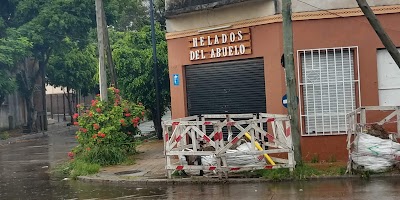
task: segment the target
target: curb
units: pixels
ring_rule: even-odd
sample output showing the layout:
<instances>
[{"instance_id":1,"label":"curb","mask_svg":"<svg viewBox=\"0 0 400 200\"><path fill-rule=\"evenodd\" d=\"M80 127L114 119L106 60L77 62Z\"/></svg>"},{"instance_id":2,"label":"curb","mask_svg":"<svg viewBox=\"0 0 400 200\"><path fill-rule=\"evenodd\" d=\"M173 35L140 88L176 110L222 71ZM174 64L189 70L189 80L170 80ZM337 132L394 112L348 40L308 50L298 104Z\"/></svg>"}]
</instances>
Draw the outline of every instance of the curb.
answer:
<instances>
[{"instance_id":1,"label":"curb","mask_svg":"<svg viewBox=\"0 0 400 200\"><path fill-rule=\"evenodd\" d=\"M255 183L274 183L278 182L299 181L313 181L345 179L353 180L356 179L363 179L358 175L346 175L342 176L330 176L312 177L302 180L284 179L286 180L276 181L267 179L259 178L240 178L224 179L198 178L174 179L151 179L141 178L130 180L122 179L118 178L102 178L86 176L80 176L76 179L83 182L92 183L112 184L119 185L136 185L134 186L143 185L161 186L164 185L173 185L196 184L232 184ZM400 174L383 174L381 175L371 175L370 178L400 178Z\"/></svg>"},{"instance_id":2,"label":"curb","mask_svg":"<svg viewBox=\"0 0 400 200\"><path fill-rule=\"evenodd\" d=\"M4 140L0 140L0 146L4 146L10 144L16 143L22 141L36 139L45 137L49 137L48 136L47 132L40 132L42 133L29 134L18 137L11 138Z\"/></svg>"}]
</instances>

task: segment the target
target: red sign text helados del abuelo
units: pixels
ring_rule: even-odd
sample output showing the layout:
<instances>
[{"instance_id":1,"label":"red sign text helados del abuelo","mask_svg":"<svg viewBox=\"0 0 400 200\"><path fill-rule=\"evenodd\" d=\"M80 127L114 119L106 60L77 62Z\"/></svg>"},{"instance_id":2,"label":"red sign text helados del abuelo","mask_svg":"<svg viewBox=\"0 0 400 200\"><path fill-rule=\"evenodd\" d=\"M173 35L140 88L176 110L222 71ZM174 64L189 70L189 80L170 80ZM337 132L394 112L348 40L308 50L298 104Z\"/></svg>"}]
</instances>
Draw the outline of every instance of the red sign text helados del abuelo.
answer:
<instances>
[{"instance_id":1,"label":"red sign text helados del abuelo","mask_svg":"<svg viewBox=\"0 0 400 200\"><path fill-rule=\"evenodd\" d=\"M251 37L249 28L243 28L243 29L224 31L193 37L190 38L189 42L190 56L190 60L192 61L210 59L251 54Z\"/></svg>"}]
</instances>

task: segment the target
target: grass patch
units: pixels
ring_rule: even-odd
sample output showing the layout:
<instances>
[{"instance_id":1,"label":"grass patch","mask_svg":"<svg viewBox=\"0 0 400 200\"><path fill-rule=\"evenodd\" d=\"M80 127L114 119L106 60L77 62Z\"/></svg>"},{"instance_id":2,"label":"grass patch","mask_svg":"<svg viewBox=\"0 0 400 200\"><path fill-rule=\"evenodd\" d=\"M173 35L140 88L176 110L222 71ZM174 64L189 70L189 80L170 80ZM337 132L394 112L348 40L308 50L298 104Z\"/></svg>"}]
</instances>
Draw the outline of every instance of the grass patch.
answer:
<instances>
[{"instance_id":1,"label":"grass patch","mask_svg":"<svg viewBox=\"0 0 400 200\"><path fill-rule=\"evenodd\" d=\"M6 131L2 132L0 134L0 140L6 140L10 138L10 134Z\"/></svg>"},{"instance_id":2,"label":"grass patch","mask_svg":"<svg viewBox=\"0 0 400 200\"><path fill-rule=\"evenodd\" d=\"M286 168L275 169L271 170L265 170L265 169L250 171L242 172L241 174L248 178L261 177L270 180L274 181L291 180L306 180L313 177L326 176L333 176L344 175L346 171L346 167L334 166L329 167L326 169L318 169L314 167L310 166L306 164L303 164L296 167L293 172Z\"/></svg>"},{"instance_id":3,"label":"grass patch","mask_svg":"<svg viewBox=\"0 0 400 200\"><path fill-rule=\"evenodd\" d=\"M68 161L64 163L59 165L52 170L52 174L56 176L57 177L71 177L69 178L75 179L79 176L89 175L97 173L100 169L100 165L99 164L95 164L89 163L79 159L73 159L75 160Z\"/></svg>"}]
</instances>

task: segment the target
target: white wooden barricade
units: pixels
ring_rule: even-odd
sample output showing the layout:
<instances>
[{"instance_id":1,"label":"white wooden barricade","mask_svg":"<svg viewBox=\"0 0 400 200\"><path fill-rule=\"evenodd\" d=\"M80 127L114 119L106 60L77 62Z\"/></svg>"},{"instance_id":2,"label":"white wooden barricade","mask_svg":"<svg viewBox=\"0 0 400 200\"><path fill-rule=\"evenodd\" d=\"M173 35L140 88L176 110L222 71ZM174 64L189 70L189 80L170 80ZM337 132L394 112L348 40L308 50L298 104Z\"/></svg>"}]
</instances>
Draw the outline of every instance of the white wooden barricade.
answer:
<instances>
[{"instance_id":1,"label":"white wooden barricade","mask_svg":"<svg viewBox=\"0 0 400 200\"><path fill-rule=\"evenodd\" d=\"M221 179L223 174L227 178L230 171L244 170L263 169L288 168L292 171L295 166L293 147L289 119L288 115L280 115L259 113L261 114L240 114L218 115L207 115L195 116L165 121L163 122L164 138L164 151L166 158L166 168L168 178L171 178L173 172L177 170L208 170L215 171ZM181 162L175 163L171 161L178 156L215 156L217 163L215 166L191 165L185 165ZM254 155L260 160L264 159L266 161L259 164L250 164L230 166L226 158L234 158L241 155ZM229 151L245 140L251 143L249 151ZM210 151L203 151L199 149L199 140L204 141L208 146L212 146L216 150ZM233 127L240 131L234 138ZM263 127L266 123L271 130L266 131ZM224 137L223 129L228 131L224 134L228 137ZM211 126L213 131L208 134ZM261 150L256 148L259 143ZM278 153L278 157L271 156ZM269 157L273 162L267 160ZM268 139L266 143L264 139ZM245 135L250 136L250 139Z\"/></svg>"}]
</instances>

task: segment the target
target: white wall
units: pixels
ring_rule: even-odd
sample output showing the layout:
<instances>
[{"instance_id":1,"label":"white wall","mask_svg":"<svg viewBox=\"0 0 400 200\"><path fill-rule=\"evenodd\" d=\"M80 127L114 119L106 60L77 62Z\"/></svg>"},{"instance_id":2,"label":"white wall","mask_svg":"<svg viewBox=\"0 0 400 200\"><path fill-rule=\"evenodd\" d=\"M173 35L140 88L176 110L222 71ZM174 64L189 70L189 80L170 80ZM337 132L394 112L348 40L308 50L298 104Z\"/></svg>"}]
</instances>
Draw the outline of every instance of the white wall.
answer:
<instances>
[{"instance_id":1,"label":"white wall","mask_svg":"<svg viewBox=\"0 0 400 200\"><path fill-rule=\"evenodd\" d=\"M378 78L379 102L379 106L400 106L400 70L386 49L382 49L377 51L377 56ZM400 47L399 50L400 52Z\"/></svg>"},{"instance_id":2,"label":"white wall","mask_svg":"<svg viewBox=\"0 0 400 200\"><path fill-rule=\"evenodd\" d=\"M9 116L12 116L13 120L12 128L24 125L26 122L26 114L25 103L23 99L19 94L15 93L16 94L9 95L7 101L7 102L2 105L0 105L0 130L6 129L10 129L9 124Z\"/></svg>"},{"instance_id":3,"label":"white wall","mask_svg":"<svg viewBox=\"0 0 400 200\"><path fill-rule=\"evenodd\" d=\"M66 89L62 89L61 87L54 87L50 85L46 85L46 94L63 94Z\"/></svg>"},{"instance_id":4,"label":"white wall","mask_svg":"<svg viewBox=\"0 0 400 200\"><path fill-rule=\"evenodd\" d=\"M167 32L176 32L215 26L223 24L228 24L234 22L274 15L276 14L274 0L256 0L252 1L230 5L225 7L202 11L192 12L194 13L180 15L167 19L166 22ZM329 10L351 8L358 8L357 0L292 0L292 8L293 12L305 12L323 10ZM367 0L370 6L400 5L400 0ZM277 4L278 13L280 13L282 0L277 0Z\"/></svg>"},{"instance_id":5,"label":"white wall","mask_svg":"<svg viewBox=\"0 0 400 200\"><path fill-rule=\"evenodd\" d=\"M204 27L210 27L233 22L256 18L258 18L275 14L275 10L274 1L270 0L263 0L259 1L252 1L243 3L235 4L228 6L220 8L209 10L204 11L196 12L189 14L180 15L176 17L170 18L166 21L167 32L175 32L201 28Z\"/></svg>"},{"instance_id":6,"label":"white wall","mask_svg":"<svg viewBox=\"0 0 400 200\"><path fill-rule=\"evenodd\" d=\"M351 8L358 8L358 4L357 4L356 0L293 0L292 3L292 8L293 12L305 12L309 11L328 10L338 9ZM400 4L400 0L367 0L368 4L371 6L398 5Z\"/></svg>"}]
</instances>

